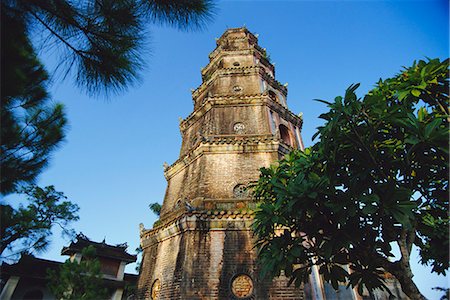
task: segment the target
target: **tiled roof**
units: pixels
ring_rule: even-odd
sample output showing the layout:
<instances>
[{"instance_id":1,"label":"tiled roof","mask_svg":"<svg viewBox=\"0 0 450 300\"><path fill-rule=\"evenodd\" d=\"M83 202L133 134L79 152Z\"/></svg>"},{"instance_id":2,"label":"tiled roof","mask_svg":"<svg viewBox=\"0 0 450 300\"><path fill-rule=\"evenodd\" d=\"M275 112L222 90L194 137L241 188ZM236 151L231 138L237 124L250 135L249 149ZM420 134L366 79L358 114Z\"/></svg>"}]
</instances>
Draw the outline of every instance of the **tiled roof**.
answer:
<instances>
[{"instance_id":1,"label":"tiled roof","mask_svg":"<svg viewBox=\"0 0 450 300\"><path fill-rule=\"evenodd\" d=\"M1 270L2 278L5 276L16 276L32 278L45 279L47 276L47 270L58 270L62 263L60 262L36 258L32 256L28 255L22 255L19 261L15 264L11 264L3 263L1 266Z\"/></svg>"},{"instance_id":2,"label":"tiled roof","mask_svg":"<svg viewBox=\"0 0 450 300\"><path fill-rule=\"evenodd\" d=\"M75 253L80 253L85 248L91 245L95 247L96 251L96 256L100 257L104 257L116 259L123 261L130 262L136 262L136 255L132 255L126 252L127 247L126 243L117 245L110 245L105 243L104 241L100 243L91 241L88 238L81 234L78 234L76 242L72 242L68 247L64 247L61 252L62 255L71 255Z\"/></svg>"},{"instance_id":3,"label":"tiled roof","mask_svg":"<svg viewBox=\"0 0 450 300\"><path fill-rule=\"evenodd\" d=\"M4 263L0 266L1 270L1 278L6 281L10 276L20 276L18 277L48 280L48 270L58 270L63 263L61 262L48 260L34 257L30 255L22 255L19 261L14 264L10 264ZM104 278L103 280L106 286L111 287L123 287L125 281L130 284L136 284L139 275L126 273L124 275L124 280L120 281L113 279Z\"/></svg>"}]
</instances>

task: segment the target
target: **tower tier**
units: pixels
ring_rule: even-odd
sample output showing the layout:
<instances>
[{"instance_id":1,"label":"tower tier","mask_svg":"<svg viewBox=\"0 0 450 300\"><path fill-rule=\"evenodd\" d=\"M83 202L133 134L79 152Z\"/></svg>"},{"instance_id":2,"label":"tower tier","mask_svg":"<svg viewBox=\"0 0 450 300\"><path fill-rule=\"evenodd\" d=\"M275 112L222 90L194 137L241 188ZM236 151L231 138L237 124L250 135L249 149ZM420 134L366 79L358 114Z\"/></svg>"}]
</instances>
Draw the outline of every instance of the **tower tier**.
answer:
<instances>
[{"instance_id":1,"label":"tower tier","mask_svg":"<svg viewBox=\"0 0 450 300\"><path fill-rule=\"evenodd\" d=\"M275 80L275 68L270 62L264 49L258 46L257 37L244 28L227 30L217 41L217 48L209 55L210 61L202 71L202 84L192 92L194 111L180 123L182 142L179 159L172 164L165 167L164 174L168 183L159 219L152 230L141 229L141 245L144 250L138 286L139 297L145 299L303 299L308 289L287 287L288 280L284 276L271 280L261 278L254 247L254 239L251 227L256 203L251 195L251 184L258 180L260 168L273 164L294 148L304 149L301 137L302 119L287 109L287 88Z\"/></svg>"}]
</instances>

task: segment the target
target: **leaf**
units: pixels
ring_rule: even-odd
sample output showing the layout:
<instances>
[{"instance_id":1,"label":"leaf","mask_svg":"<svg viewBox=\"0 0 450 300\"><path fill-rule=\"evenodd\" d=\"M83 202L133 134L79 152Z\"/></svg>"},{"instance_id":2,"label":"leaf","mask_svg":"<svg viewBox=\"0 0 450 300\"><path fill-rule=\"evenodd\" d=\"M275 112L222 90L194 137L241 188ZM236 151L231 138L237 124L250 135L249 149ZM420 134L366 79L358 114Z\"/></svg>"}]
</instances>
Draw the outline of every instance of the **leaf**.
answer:
<instances>
[{"instance_id":1,"label":"leaf","mask_svg":"<svg viewBox=\"0 0 450 300\"><path fill-rule=\"evenodd\" d=\"M337 265L333 265L332 267L332 271L335 275L338 281L343 282L347 281L346 280L347 275L348 277L348 272L343 268L342 267Z\"/></svg>"},{"instance_id":2,"label":"leaf","mask_svg":"<svg viewBox=\"0 0 450 300\"><path fill-rule=\"evenodd\" d=\"M396 206L389 210L389 211L396 221L397 221L404 226L408 228L412 227L411 226L411 220L414 216L414 211L417 207L417 203L410 201L406 200L404 201L400 201Z\"/></svg>"},{"instance_id":3,"label":"leaf","mask_svg":"<svg viewBox=\"0 0 450 300\"><path fill-rule=\"evenodd\" d=\"M301 255L302 251L300 248L301 247L295 246L291 249L291 255L295 257L299 257Z\"/></svg>"},{"instance_id":4,"label":"leaf","mask_svg":"<svg viewBox=\"0 0 450 300\"><path fill-rule=\"evenodd\" d=\"M420 141L420 139L418 137L414 136L409 136L405 139L405 143L408 144L415 145L419 143Z\"/></svg>"},{"instance_id":5,"label":"leaf","mask_svg":"<svg viewBox=\"0 0 450 300\"><path fill-rule=\"evenodd\" d=\"M425 118L428 114L425 108L424 107L420 107L422 108L419 108L418 113L418 118L419 122L423 122L425 119Z\"/></svg>"},{"instance_id":6,"label":"leaf","mask_svg":"<svg viewBox=\"0 0 450 300\"><path fill-rule=\"evenodd\" d=\"M365 215L369 215L375 213L378 209L378 207L371 204L367 204L369 205L364 206L362 210L362 213Z\"/></svg>"},{"instance_id":7,"label":"leaf","mask_svg":"<svg viewBox=\"0 0 450 300\"><path fill-rule=\"evenodd\" d=\"M361 201L365 203L374 203L372 202L379 203L380 201L380 199L378 195L376 194L372 194L368 195L364 195L361 197Z\"/></svg>"},{"instance_id":8,"label":"leaf","mask_svg":"<svg viewBox=\"0 0 450 300\"><path fill-rule=\"evenodd\" d=\"M435 119L425 126L425 128L424 135L425 139L429 139L431 135L432 132L442 123L442 119L438 118L436 119Z\"/></svg>"},{"instance_id":9,"label":"leaf","mask_svg":"<svg viewBox=\"0 0 450 300\"><path fill-rule=\"evenodd\" d=\"M329 102L324 100L318 99L312 99L315 101L323 103L329 106L333 104Z\"/></svg>"},{"instance_id":10,"label":"leaf","mask_svg":"<svg viewBox=\"0 0 450 300\"><path fill-rule=\"evenodd\" d=\"M307 196L312 199L316 199L318 195L318 193L316 192L309 192Z\"/></svg>"},{"instance_id":11,"label":"leaf","mask_svg":"<svg viewBox=\"0 0 450 300\"><path fill-rule=\"evenodd\" d=\"M408 96L409 92L410 91L399 91L397 92L398 96L398 98L401 102L403 100Z\"/></svg>"}]
</instances>

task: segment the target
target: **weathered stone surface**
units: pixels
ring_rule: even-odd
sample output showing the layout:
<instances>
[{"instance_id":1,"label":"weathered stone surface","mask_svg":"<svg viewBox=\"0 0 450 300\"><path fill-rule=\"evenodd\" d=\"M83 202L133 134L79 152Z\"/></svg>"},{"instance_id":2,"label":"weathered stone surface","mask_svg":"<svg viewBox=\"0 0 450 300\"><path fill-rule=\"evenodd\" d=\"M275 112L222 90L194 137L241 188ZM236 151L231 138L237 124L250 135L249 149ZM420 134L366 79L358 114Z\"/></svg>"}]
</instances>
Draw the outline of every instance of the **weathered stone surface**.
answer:
<instances>
[{"instance_id":1,"label":"weathered stone surface","mask_svg":"<svg viewBox=\"0 0 450 300\"><path fill-rule=\"evenodd\" d=\"M210 62L202 71L202 84L193 92L194 110L186 119L180 122L180 130L183 138L179 160L164 169L168 183L159 224L154 229L141 231L141 245L143 249L143 258L138 286L140 299L304 299L303 290L288 286L284 276L271 281L260 279L251 227L255 204L245 187L258 179L260 167L268 167L293 148L303 148L301 136L302 119L289 112L286 101L287 89L274 79L275 69L265 56L265 51L257 45L257 38L245 28L227 30L217 42L217 47L209 56Z\"/></svg>"}]
</instances>

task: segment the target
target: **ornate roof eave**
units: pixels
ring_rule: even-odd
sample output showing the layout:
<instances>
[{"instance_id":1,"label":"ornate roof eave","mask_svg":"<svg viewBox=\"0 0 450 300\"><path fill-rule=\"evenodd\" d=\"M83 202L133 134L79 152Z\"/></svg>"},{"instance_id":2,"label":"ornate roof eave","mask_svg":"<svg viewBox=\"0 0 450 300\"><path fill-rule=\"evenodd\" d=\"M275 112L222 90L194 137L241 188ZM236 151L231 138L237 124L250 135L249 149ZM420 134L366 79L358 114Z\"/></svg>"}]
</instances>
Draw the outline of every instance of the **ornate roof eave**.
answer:
<instances>
[{"instance_id":1,"label":"ornate roof eave","mask_svg":"<svg viewBox=\"0 0 450 300\"><path fill-rule=\"evenodd\" d=\"M253 48L234 50L222 50L213 58L210 61L205 67L201 68L201 73L202 77L209 73L213 68L217 67L219 62L225 57L232 55L238 56L241 55L251 55L259 57L259 62L264 65L270 69L274 72L275 68L273 64L270 63L268 59L264 56L263 49L255 44Z\"/></svg>"},{"instance_id":2,"label":"ornate roof eave","mask_svg":"<svg viewBox=\"0 0 450 300\"><path fill-rule=\"evenodd\" d=\"M230 54L235 55L251 55L255 53L255 52L254 48L246 48L248 49L231 50L227 50L221 49L216 56L213 57L205 67L201 68L201 72L202 76L203 76L208 73L211 69L217 66L217 65L223 57L229 56Z\"/></svg>"},{"instance_id":3,"label":"ornate roof eave","mask_svg":"<svg viewBox=\"0 0 450 300\"><path fill-rule=\"evenodd\" d=\"M285 95L283 96L287 96L288 92L287 88L286 86L282 84L273 77L266 73L267 72L263 72L259 74L261 74L262 78L269 82L269 84L273 85L275 87L279 90Z\"/></svg>"},{"instance_id":4,"label":"ornate roof eave","mask_svg":"<svg viewBox=\"0 0 450 300\"><path fill-rule=\"evenodd\" d=\"M289 110L287 108L276 102L267 97L265 97L263 101L264 104L268 106L268 107L282 116L285 120L290 122L297 126L301 131L303 123L303 119L299 116L296 115Z\"/></svg>"},{"instance_id":5,"label":"ornate roof eave","mask_svg":"<svg viewBox=\"0 0 450 300\"><path fill-rule=\"evenodd\" d=\"M198 98L208 87L210 85L217 79L215 78L221 77L239 74L240 75L244 74L242 75L258 74L260 69L263 68L260 66L241 66L237 67L224 68L218 69L213 72L210 77L203 81L199 87L192 92L193 99Z\"/></svg>"},{"instance_id":6,"label":"ornate roof eave","mask_svg":"<svg viewBox=\"0 0 450 300\"><path fill-rule=\"evenodd\" d=\"M205 137L206 140L201 141L196 147L192 149L185 155L181 157L170 166L165 169L164 174L165 178L168 180L176 174L180 172L194 161L206 153L228 153L263 152L278 152L282 143L282 142L274 136L270 135L266 137L246 139L217 138L209 140Z\"/></svg>"},{"instance_id":7,"label":"ornate roof eave","mask_svg":"<svg viewBox=\"0 0 450 300\"><path fill-rule=\"evenodd\" d=\"M182 121L181 121L179 126L181 132L184 132L187 128L193 124L204 115L212 108L216 106L220 106L224 105L229 106L267 105L269 108L283 116L288 121L290 121L301 129L303 123L303 119L296 115L280 104L274 101L265 93L260 93L258 94L223 95L208 97L202 105Z\"/></svg>"},{"instance_id":8,"label":"ornate roof eave","mask_svg":"<svg viewBox=\"0 0 450 300\"><path fill-rule=\"evenodd\" d=\"M206 210L202 211L186 212L174 218L167 221L155 228L142 231L140 235L140 242L142 247L145 248L151 245L183 233L187 231L200 230L206 226L202 226L202 222L208 222L207 230L251 230L251 225L253 221L254 212L252 210L236 211L217 211L219 210L210 211Z\"/></svg>"},{"instance_id":9,"label":"ornate roof eave","mask_svg":"<svg viewBox=\"0 0 450 300\"><path fill-rule=\"evenodd\" d=\"M229 28L222 34L220 38L218 38L216 44L219 45L221 41L225 39L230 33L239 32L244 32L246 35L246 37L238 37L232 38L234 37L228 37L227 39L231 40L244 39L248 36L256 43L258 40L257 36L255 35L251 32L244 26L243 27Z\"/></svg>"},{"instance_id":10,"label":"ornate roof eave","mask_svg":"<svg viewBox=\"0 0 450 300\"><path fill-rule=\"evenodd\" d=\"M257 45L258 41L258 40L257 36L250 32L247 28L243 27L239 28L236 28L228 29L224 32L220 38L216 39L216 48L209 54L209 58L212 59L220 52L226 50L222 48L222 43L225 39L230 40L249 40L251 44L256 45ZM244 36L238 37L228 37L229 33L233 33L234 32L243 32L247 35Z\"/></svg>"},{"instance_id":11,"label":"ornate roof eave","mask_svg":"<svg viewBox=\"0 0 450 300\"><path fill-rule=\"evenodd\" d=\"M61 251L61 255L71 255L75 253L81 253L84 248L89 246L93 246L96 250L96 256L101 257L106 257L114 259L119 259L126 262L130 263L136 261L136 255L133 255L126 252L127 247L126 243L115 245L106 244L106 241L100 242L95 242L90 240L82 234L78 234L76 241L72 241L69 246L63 247Z\"/></svg>"},{"instance_id":12,"label":"ornate roof eave","mask_svg":"<svg viewBox=\"0 0 450 300\"><path fill-rule=\"evenodd\" d=\"M228 95L224 95L208 96L205 100L203 104L195 110L188 116L184 120L180 122L180 130L183 131L192 124L196 121L214 106L218 105L224 104L230 105L231 104L239 104L245 105L254 104L256 105L262 103L258 100L263 96L259 93L257 94L246 94ZM231 99L237 99L234 101L230 102Z\"/></svg>"}]
</instances>

